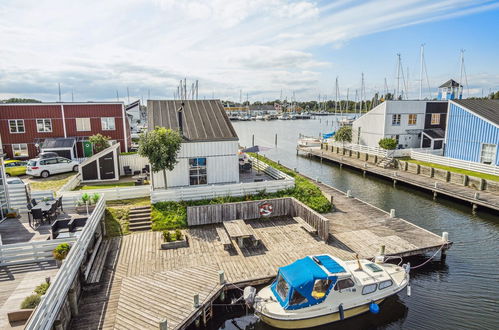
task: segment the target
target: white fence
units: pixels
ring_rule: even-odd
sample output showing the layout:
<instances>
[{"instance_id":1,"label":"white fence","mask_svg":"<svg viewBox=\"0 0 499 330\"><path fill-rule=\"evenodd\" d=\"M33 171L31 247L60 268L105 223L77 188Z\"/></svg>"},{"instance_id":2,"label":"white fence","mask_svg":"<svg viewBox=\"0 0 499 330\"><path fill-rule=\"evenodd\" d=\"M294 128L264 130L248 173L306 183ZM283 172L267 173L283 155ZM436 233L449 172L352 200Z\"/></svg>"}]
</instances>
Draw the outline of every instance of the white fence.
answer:
<instances>
[{"instance_id":1,"label":"white fence","mask_svg":"<svg viewBox=\"0 0 499 330\"><path fill-rule=\"evenodd\" d=\"M384 157L410 157L412 152L417 152L430 154L437 155L442 155L444 149L436 149L436 150L428 148L404 149L387 150L377 147L372 147L368 146L349 143L344 144L340 142L333 142L328 143L329 146L339 147L358 152Z\"/></svg>"},{"instance_id":2,"label":"white fence","mask_svg":"<svg viewBox=\"0 0 499 330\"><path fill-rule=\"evenodd\" d=\"M412 159L448 166L459 168L472 171L495 175L499 175L499 166L491 165L484 164L470 161L465 161L457 159L446 157L428 154L412 151L410 155Z\"/></svg>"},{"instance_id":3,"label":"white fence","mask_svg":"<svg viewBox=\"0 0 499 330\"><path fill-rule=\"evenodd\" d=\"M144 197L150 196L151 189L149 185L142 185L144 186L126 187L119 187L103 189L80 190L78 191L59 191L58 194L63 197L63 208L73 208L78 200L82 198L80 197L85 193L92 195L96 193L100 195L105 195L106 200L117 200Z\"/></svg>"},{"instance_id":4,"label":"white fence","mask_svg":"<svg viewBox=\"0 0 499 330\"><path fill-rule=\"evenodd\" d=\"M79 271L81 265L86 255L90 242L94 239L94 234L104 214L105 208L105 199L101 198L98 202L95 209L87 221L84 227L81 235L78 239L72 246L68 255L64 261L55 278L38 306L33 312L24 329L37 330L47 330L52 329L53 324L66 298L68 291Z\"/></svg>"},{"instance_id":5,"label":"white fence","mask_svg":"<svg viewBox=\"0 0 499 330\"><path fill-rule=\"evenodd\" d=\"M124 166L129 166L132 171L132 173L135 171L141 171L145 166L149 164L149 163L148 159L137 154L132 154L130 155L120 155L119 157L120 175L125 175L124 170Z\"/></svg>"}]
</instances>

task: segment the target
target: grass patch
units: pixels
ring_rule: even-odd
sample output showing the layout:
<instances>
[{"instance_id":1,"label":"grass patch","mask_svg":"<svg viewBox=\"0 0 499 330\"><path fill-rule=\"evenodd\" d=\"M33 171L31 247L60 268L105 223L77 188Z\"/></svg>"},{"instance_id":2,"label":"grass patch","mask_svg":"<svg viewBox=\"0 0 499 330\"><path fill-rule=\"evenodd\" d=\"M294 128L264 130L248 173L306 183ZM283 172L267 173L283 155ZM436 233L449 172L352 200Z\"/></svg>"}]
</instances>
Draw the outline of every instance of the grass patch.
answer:
<instances>
[{"instance_id":1,"label":"grass patch","mask_svg":"<svg viewBox=\"0 0 499 330\"><path fill-rule=\"evenodd\" d=\"M496 181L499 182L499 176L473 171L463 169L459 168L442 165L433 163L416 160L410 158L404 157L406 158L400 158L400 160L406 161L424 166L427 166L436 168L449 171L452 172L466 175L485 179L486 180Z\"/></svg>"},{"instance_id":2,"label":"grass patch","mask_svg":"<svg viewBox=\"0 0 499 330\"><path fill-rule=\"evenodd\" d=\"M209 200L172 202L160 202L152 205L151 213L152 227L152 231L157 231L170 230L187 227L186 207L191 206L213 204L217 204L246 201L285 197L294 197L319 213L325 213L331 211L331 205L328 199L324 196L319 188L307 179L300 176L294 172L268 159L264 159L260 158L260 160L289 175L295 179L295 188L273 193L266 193L263 191L255 195L249 195L242 197L221 197Z\"/></svg>"},{"instance_id":3,"label":"grass patch","mask_svg":"<svg viewBox=\"0 0 499 330\"><path fill-rule=\"evenodd\" d=\"M105 224L106 232L108 237L112 237L121 236L129 234L129 223L128 219L129 215L129 208L117 208L107 207L105 213Z\"/></svg>"},{"instance_id":4,"label":"grass patch","mask_svg":"<svg viewBox=\"0 0 499 330\"><path fill-rule=\"evenodd\" d=\"M67 173L59 174L51 176L47 178L42 178L32 177L29 179L29 183L32 190L50 190L57 191L73 177L77 174L74 172L69 172Z\"/></svg>"},{"instance_id":5,"label":"grass patch","mask_svg":"<svg viewBox=\"0 0 499 330\"><path fill-rule=\"evenodd\" d=\"M75 191L78 190L85 190L102 189L106 189L118 187L123 187L134 186L134 182L117 182L119 183L109 184L103 184L87 185L79 186L74 189Z\"/></svg>"},{"instance_id":6,"label":"grass patch","mask_svg":"<svg viewBox=\"0 0 499 330\"><path fill-rule=\"evenodd\" d=\"M150 201L150 197L139 197L141 198L127 199L110 201L106 201L106 205L109 207L126 207L130 208L132 207L147 206L151 204Z\"/></svg>"}]
</instances>

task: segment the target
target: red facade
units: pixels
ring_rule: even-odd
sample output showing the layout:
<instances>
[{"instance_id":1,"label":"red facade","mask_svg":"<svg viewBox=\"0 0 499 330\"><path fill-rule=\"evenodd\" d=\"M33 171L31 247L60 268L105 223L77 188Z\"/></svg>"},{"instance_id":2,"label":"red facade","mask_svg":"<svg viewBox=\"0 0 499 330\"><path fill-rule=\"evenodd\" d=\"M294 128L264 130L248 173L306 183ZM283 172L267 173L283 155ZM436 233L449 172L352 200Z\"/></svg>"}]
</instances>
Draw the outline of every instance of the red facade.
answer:
<instances>
[{"instance_id":1,"label":"red facade","mask_svg":"<svg viewBox=\"0 0 499 330\"><path fill-rule=\"evenodd\" d=\"M131 146L130 128L125 113L123 103L38 103L34 104L0 104L0 132L3 149L9 159L17 158L24 159L37 157L39 151L34 144L40 144L44 138L77 138L77 157L83 157L82 142L92 135L100 133L121 144L121 151L125 152ZM14 133L10 131L9 120L23 120L24 133ZM51 131L47 132L37 132L37 119L50 119ZM77 118L90 118L90 131L78 131L76 122ZM26 144L28 148L28 156L14 156L13 145L19 148L18 144ZM114 118L114 130L102 130L101 118ZM122 122L125 121L125 128Z\"/></svg>"}]
</instances>

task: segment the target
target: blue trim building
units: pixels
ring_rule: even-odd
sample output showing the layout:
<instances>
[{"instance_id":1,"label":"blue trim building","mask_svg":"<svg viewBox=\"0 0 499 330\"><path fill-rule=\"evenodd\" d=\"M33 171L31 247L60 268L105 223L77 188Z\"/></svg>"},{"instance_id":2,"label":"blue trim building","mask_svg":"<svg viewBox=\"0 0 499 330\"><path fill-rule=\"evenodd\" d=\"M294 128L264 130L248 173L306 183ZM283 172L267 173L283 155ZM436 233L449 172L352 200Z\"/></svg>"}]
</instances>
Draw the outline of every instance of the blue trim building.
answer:
<instances>
[{"instance_id":1,"label":"blue trim building","mask_svg":"<svg viewBox=\"0 0 499 330\"><path fill-rule=\"evenodd\" d=\"M453 100L449 102L447 122L445 151L444 154L447 157L493 165L499 165L499 100L467 100Z\"/></svg>"}]
</instances>

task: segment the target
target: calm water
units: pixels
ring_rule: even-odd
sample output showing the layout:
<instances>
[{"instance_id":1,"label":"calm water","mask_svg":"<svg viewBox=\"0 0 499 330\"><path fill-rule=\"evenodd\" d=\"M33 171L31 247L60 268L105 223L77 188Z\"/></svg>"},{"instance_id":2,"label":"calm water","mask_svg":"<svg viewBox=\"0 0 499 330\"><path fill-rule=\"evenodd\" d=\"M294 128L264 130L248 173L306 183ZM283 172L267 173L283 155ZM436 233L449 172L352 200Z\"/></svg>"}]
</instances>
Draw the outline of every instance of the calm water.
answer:
<instances>
[{"instance_id":1,"label":"calm water","mask_svg":"<svg viewBox=\"0 0 499 330\"><path fill-rule=\"evenodd\" d=\"M398 215L422 227L440 235L443 231L447 231L454 244L448 252L445 264L440 263L438 258L421 268L411 271L412 297L407 297L405 291L389 299L381 305L381 313L377 315L363 315L333 326L321 327L323 329L499 329L499 215L480 213L472 215L470 206L447 200L434 202L429 194L401 186L394 188L390 182L368 176L364 178L357 171L346 169L340 170L338 166L309 159L296 155L295 147L299 133L314 136L332 131L335 124L334 116L314 120L233 122L242 146L251 146L253 133L255 137L255 144L274 148L263 154L274 160L279 160L285 165L292 168L296 167L301 172L345 191L350 188L354 195L385 210L396 209ZM229 308L221 307L215 312L218 316L210 327L214 329L270 329L270 327L256 320L251 314L245 316L245 311L236 307ZM423 262L426 258L411 258L411 264L416 265ZM278 146L274 146L275 133L278 133Z\"/></svg>"}]
</instances>

